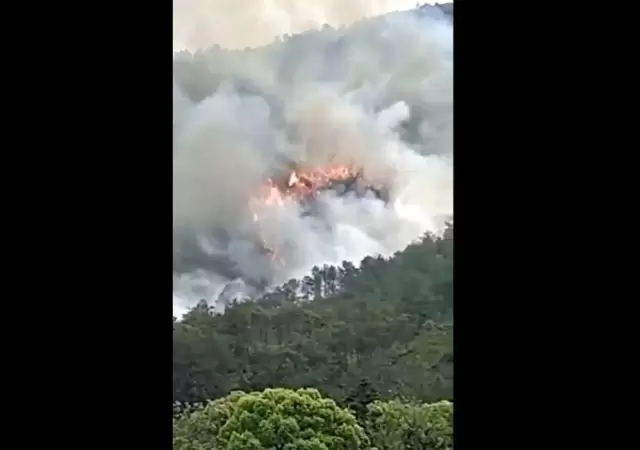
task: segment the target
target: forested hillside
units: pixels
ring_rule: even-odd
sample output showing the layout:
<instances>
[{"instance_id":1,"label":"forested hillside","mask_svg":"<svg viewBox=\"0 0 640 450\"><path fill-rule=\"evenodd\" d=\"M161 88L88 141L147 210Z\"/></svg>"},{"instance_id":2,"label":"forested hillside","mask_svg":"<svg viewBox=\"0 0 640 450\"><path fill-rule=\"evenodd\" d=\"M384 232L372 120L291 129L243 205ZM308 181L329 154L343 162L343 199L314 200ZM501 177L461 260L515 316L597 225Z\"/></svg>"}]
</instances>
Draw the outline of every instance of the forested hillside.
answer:
<instances>
[{"instance_id":1,"label":"forested hillside","mask_svg":"<svg viewBox=\"0 0 640 450\"><path fill-rule=\"evenodd\" d=\"M368 256L359 263L343 262L341 266L315 266L305 278L291 280L260 297L213 305L204 300L173 322L173 360L174 450L307 449L323 450L336 449L452 449L453 382L453 221L440 234L428 233L388 258ZM236 52L214 47L193 53L182 52L174 58L174 126L179 129L181 101L187 110L230 82L238 95L257 96L268 105L269 121L277 124L288 138L300 131L286 125L285 102L306 89L307 81L330 84L340 79L339 96L370 82L398 88L391 93L377 96L369 104L371 111L382 111L391 101L405 102L412 115L398 130L402 142L420 149L416 156L441 155L451 146L441 145L447 135L427 134L448 122L438 119L449 114L446 94L425 97L424 103L417 102L415 93L393 73L382 81L376 67L388 66L400 45L377 32L372 18L353 25L348 29L327 27L294 36L284 36L265 47ZM430 73L407 56L404 76L421 80L421 70ZM404 242L390 249L388 256L426 228L410 233ZM437 6L449 17L453 15L453 4ZM354 57L374 54L376 62ZM318 261L341 261L337 259L314 259L307 267ZM419 15L429 5L408 13ZM436 198L437 194L425 188L423 192ZM385 236L395 235L390 227Z\"/></svg>"},{"instance_id":2,"label":"forested hillside","mask_svg":"<svg viewBox=\"0 0 640 450\"><path fill-rule=\"evenodd\" d=\"M346 262L340 267L314 268L312 275L300 280L292 280L261 299L236 302L220 314L203 302L174 324L174 402L196 402L226 395L234 390L259 390L269 387L314 387L344 404L364 396L385 399L401 396L426 401L451 399L453 370L452 332L453 282L453 228L452 224L443 237L428 236L388 260L369 257L363 260L360 269Z\"/></svg>"}]
</instances>

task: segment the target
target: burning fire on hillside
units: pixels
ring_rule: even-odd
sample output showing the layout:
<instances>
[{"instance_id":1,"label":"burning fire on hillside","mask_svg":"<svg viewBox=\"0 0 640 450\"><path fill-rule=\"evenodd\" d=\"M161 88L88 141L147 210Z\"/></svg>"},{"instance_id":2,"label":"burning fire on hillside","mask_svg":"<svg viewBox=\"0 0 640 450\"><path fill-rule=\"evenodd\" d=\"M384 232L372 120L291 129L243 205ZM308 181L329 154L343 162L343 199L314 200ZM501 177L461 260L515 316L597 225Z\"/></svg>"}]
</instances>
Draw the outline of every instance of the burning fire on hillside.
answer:
<instances>
[{"instance_id":1,"label":"burning fire on hillside","mask_svg":"<svg viewBox=\"0 0 640 450\"><path fill-rule=\"evenodd\" d=\"M269 254L271 259L277 267L285 267L285 259L273 239L269 239L261 226L272 209L283 207L287 204L293 203L304 206L316 199L318 192L330 188L339 183L345 183L356 182L362 179L361 172L346 164L328 164L328 165L294 169L280 177L268 178L259 188L257 194L249 200L249 209L256 224L262 241L262 246L265 253Z\"/></svg>"},{"instance_id":2,"label":"burning fire on hillside","mask_svg":"<svg viewBox=\"0 0 640 450\"><path fill-rule=\"evenodd\" d=\"M251 198L249 206L255 221L259 221L260 212L266 207L280 206L288 202L294 201L299 203L313 199L318 191L329 186L334 183L357 178L359 174L348 165L329 165L303 169L294 169L283 179L269 178L260 186L258 194Z\"/></svg>"}]
</instances>

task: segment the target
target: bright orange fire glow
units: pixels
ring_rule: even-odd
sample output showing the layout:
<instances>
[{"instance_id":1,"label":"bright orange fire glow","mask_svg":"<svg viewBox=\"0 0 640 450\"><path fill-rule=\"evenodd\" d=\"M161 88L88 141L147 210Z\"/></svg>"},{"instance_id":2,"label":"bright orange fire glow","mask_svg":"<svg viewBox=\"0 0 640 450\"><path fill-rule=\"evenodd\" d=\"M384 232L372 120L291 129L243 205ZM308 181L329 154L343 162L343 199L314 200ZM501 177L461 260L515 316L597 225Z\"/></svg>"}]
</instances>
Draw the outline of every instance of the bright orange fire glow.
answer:
<instances>
[{"instance_id":1,"label":"bright orange fire glow","mask_svg":"<svg viewBox=\"0 0 640 450\"><path fill-rule=\"evenodd\" d=\"M261 185L256 195L250 199L249 208L262 236L265 251L271 254L273 261L280 265L284 263L273 246L267 243L260 228L261 219L266 211L274 207L278 207L290 202L300 203L314 198L318 190L328 186L334 182L345 181L358 175L350 165L331 164L331 165L294 169L286 178L279 180L269 178Z\"/></svg>"}]
</instances>

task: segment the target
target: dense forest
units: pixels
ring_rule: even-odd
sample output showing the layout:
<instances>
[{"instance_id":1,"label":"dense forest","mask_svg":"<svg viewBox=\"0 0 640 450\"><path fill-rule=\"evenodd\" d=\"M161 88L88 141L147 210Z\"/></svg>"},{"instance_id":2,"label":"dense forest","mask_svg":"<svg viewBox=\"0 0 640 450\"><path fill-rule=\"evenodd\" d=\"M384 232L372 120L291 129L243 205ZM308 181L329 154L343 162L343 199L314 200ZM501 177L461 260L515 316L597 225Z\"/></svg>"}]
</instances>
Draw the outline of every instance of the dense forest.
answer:
<instances>
[{"instance_id":1,"label":"dense forest","mask_svg":"<svg viewBox=\"0 0 640 450\"><path fill-rule=\"evenodd\" d=\"M347 261L340 267L315 267L310 275L301 280L292 280L261 298L232 303L220 314L203 301L178 321L174 321L174 402L191 403L224 396L235 390L253 391L275 386L295 388L314 387L343 404L368 396L377 399L408 397L423 401L451 399L453 370L452 330L453 282L453 224L442 237L427 236L389 259L366 257L358 268Z\"/></svg>"},{"instance_id":2,"label":"dense forest","mask_svg":"<svg viewBox=\"0 0 640 450\"><path fill-rule=\"evenodd\" d=\"M452 449L453 377L453 225L451 221L442 235L425 235L391 257L367 257L358 264L343 262L341 266L314 267L308 277L293 279L261 297L228 303L222 312L203 300L173 323L173 360L174 450L305 449ZM250 66L248 55L260 66L267 60L278 61L280 83L305 68L305 55L340 51L341 31L328 28L312 32L323 49L309 50L305 35L283 38L267 48L231 52L216 47L199 52L178 54L174 61L174 80L193 103L213 93L228 73ZM446 14L453 15L452 4L440 5ZM218 68L214 77L209 70L212 64ZM258 89L248 84L245 89Z\"/></svg>"},{"instance_id":3,"label":"dense forest","mask_svg":"<svg viewBox=\"0 0 640 450\"><path fill-rule=\"evenodd\" d=\"M211 399L220 399L236 391L255 392L274 387L295 389L312 387L337 403L331 408L345 408L364 429L372 429L381 410L390 415L384 422L402 420L404 424L378 430L377 448L451 448L451 413L444 422L448 439L438 438L439 445L410 446L397 444L412 439L432 440L429 434L405 436L386 447L380 444L380 436L387 436L404 427L414 431L418 425L406 425L406 421L422 421L424 427L435 427L433 420L419 419L441 400L452 400L453 372L453 227L451 223L442 237L428 235L389 259L366 257L358 268L347 261L340 267L315 267L310 275L301 280L292 280L259 299L235 302L218 314L204 301L187 313L181 321L174 320L174 403L177 416L174 434L182 437L173 446L184 450L196 448L268 448L242 442L216 447L210 438L211 447L198 447L184 435L195 436L192 422L203 416L211 429L209 409L219 407L217 403L196 407ZM295 446L286 448L367 448L363 439L358 445L317 447ZM369 430L363 436L373 436Z\"/></svg>"}]
</instances>

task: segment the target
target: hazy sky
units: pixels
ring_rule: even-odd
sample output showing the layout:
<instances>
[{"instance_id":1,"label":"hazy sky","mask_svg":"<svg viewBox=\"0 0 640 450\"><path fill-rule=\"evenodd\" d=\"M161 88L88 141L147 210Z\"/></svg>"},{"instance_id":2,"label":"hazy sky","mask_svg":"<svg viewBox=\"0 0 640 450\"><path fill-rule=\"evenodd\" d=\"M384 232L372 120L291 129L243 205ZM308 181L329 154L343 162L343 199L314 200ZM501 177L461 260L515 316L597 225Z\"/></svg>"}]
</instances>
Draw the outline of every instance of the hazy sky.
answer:
<instances>
[{"instance_id":1,"label":"hazy sky","mask_svg":"<svg viewBox=\"0 0 640 450\"><path fill-rule=\"evenodd\" d=\"M327 24L334 26L351 23L364 17L379 15L392 11L399 11L414 8L417 3L435 3L431 1L400 0L174 0L173 18L174 50L205 48L215 44L228 48L243 48L247 46L259 46L269 43L274 37L286 34L297 33ZM439 3L448 3L444 0Z\"/></svg>"}]
</instances>

